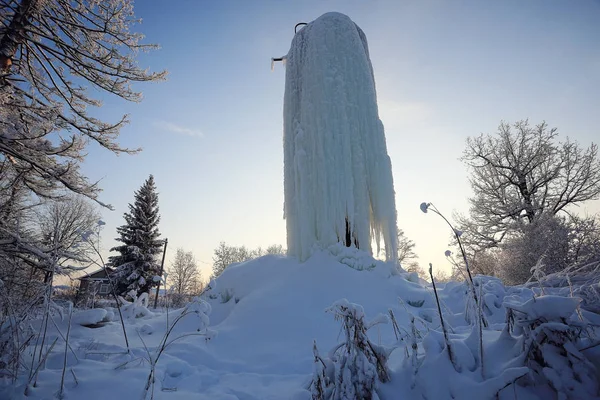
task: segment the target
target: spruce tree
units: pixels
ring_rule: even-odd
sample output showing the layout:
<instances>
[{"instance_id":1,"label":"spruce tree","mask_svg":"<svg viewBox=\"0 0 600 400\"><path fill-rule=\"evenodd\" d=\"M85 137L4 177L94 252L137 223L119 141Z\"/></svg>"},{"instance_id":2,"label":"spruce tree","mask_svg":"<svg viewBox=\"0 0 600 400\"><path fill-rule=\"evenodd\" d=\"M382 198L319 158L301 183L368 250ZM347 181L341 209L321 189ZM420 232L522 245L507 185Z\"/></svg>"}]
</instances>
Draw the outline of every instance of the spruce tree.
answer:
<instances>
[{"instance_id":1,"label":"spruce tree","mask_svg":"<svg viewBox=\"0 0 600 400\"><path fill-rule=\"evenodd\" d=\"M109 263L117 269L116 278L117 292L122 295L126 294L133 290L139 295L144 292L148 292L155 284L153 277L160 274L158 256L161 252L164 241L159 239L160 235L158 224L160 220L157 194L153 176L151 174L138 191L136 191L134 204L129 203L129 212L124 213L125 224L116 229L120 237L115 239L123 244L115 247L110 250L115 251L120 255L110 256Z\"/></svg>"}]
</instances>

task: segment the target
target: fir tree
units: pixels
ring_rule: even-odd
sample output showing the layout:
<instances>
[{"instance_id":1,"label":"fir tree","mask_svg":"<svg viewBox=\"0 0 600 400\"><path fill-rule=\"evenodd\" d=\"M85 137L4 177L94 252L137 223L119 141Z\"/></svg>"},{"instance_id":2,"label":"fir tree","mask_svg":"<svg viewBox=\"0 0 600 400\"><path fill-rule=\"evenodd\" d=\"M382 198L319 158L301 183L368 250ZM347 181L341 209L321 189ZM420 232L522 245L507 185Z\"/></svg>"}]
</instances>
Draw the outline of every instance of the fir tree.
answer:
<instances>
[{"instance_id":1,"label":"fir tree","mask_svg":"<svg viewBox=\"0 0 600 400\"><path fill-rule=\"evenodd\" d=\"M153 277L159 274L159 264L157 255L161 253L164 241L159 239L160 233L158 229L158 224L160 220L157 194L153 176L151 174L138 191L136 191L134 204L129 203L129 212L124 214L125 224L116 229L120 236L115 239L123 244L110 249L121 254L109 257L110 264L117 269L116 276L118 294L127 294L133 289L137 295L149 291L155 284Z\"/></svg>"}]
</instances>

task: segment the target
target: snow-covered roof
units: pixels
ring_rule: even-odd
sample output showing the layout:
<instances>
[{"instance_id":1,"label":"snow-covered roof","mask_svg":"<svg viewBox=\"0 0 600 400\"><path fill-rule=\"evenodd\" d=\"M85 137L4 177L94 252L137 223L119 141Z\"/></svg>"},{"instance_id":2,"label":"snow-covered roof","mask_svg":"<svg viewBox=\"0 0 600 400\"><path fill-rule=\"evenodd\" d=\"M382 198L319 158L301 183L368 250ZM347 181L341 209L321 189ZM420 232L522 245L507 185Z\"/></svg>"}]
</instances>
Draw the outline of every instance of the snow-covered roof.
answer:
<instances>
[{"instance_id":1,"label":"snow-covered roof","mask_svg":"<svg viewBox=\"0 0 600 400\"><path fill-rule=\"evenodd\" d=\"M109 267L103 267L105 268L101 268L93 272L87 274L81 277L77 278L78 280L89 279L98 278L93 276L95 275L107 271L108 271L109 274L113 274L115 271L113 268Z\"/></svg>"}]
</instances>

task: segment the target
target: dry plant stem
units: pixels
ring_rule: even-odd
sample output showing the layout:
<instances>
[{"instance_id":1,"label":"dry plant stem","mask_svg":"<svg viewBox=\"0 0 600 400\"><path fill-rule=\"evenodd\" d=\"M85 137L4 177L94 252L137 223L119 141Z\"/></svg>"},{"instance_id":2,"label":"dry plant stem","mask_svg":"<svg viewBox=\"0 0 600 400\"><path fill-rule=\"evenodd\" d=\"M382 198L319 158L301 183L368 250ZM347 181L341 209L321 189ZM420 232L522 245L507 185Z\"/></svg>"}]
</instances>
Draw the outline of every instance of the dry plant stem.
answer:
<instances>
[{"instance_id":1,"label":"dry plant stem","mask_svg":"<svg viewBox=\"0 0 600 400\"><path fill-rule=\"evenodd\" d=\"M42 360L41 359L42 353L46 337L48 325L48 321L50 317L50 307L52 292L52 287L55 267L58 265L57 252L58 247L57 238L55 233L53 255L51 259L50 267L52 268L49 273L49 279L44 281L45 287L44 299L45 303L45 317L43 321L44 326L38 359ZM37 372L40 368L38 367L34 376L34 382L33 386L36 387L37 385ZM45 357L44 360L45 363Z\"/></svg>"},{"instance_id":2,"label":"dry plant stem","mask_svg":"<svg viewBox=\"0 0 600 400\"><path fill-rule=\"evenodd\" d=\"M566 279L568 283L570 291L570 297L573 298L574 296L573 288L571 280L568 271L566 274ZM579 318L582 323L584 320L583 316L581 312L580 304L578 304L576 310L578 317ZM587 331L587 327L586 325L586 329Z\"/></svg>"},{"instance_id":3,"label":"dry plant stem","mask_svg":"<svg viewBox=\"0 0 600 400\"><path fill-rule=\"evenodd\" d=\"M415 320L421 323L422 327L426 329L428 333L430 331L428 323L426 322L421 318L417 316L415 317L406 306L405 302L400 298L398 298L398 299L400 303L404 308L406 312L412 316Z\"/></svg>"},{"instance_id":4,"label":"dry plant stem","mask_svg":"<svg viewBox=\"0 0 600 400\"><path fill-rule=\"evenodd\" d=\"M440 304L443 308L447 315L453 315L453 312L451 311L443 300L440 300ZM447 328L449 332L454 333L456 333L455 332L452 326L448 326ZM427 292L431 295L431 288L430 290L427 286L426 288Z\"/></svg>"},{"instance_id":5,"label":"dry plant stem","mask_svg":"<svg viewBox=\"0 0 600 400\"><path fill-rule=\"evenodd\" d=\"M390 381L390 378L387 372L386 368L385 361L381 359L380 355L373 347L372 343L368 340L367 339L367 344L374 355L377 363L378 376L381 382L385 383Z\"/></svg>"},{"instance_id":6,"label":"dry plant stem","mask_svg":"<svg viewBox=\"0 0 600 400\"><path fill-rule=\"evenodd\" d=\"M61 377L60 389L58 396L61 400L63 398L64 388L64 382L65 374L67 367L67 361L68 349L70 348L69 343L69 339L73 309L71 304L70 309L68 324L68 326L65 341L65 346L63 366Z\"/></svg>"},{"instance_id":7,"label":"dry plant stem","mask_svg":"<svg viewBox=\"0 0 600 400\"><path fill-rule=\"evenodd\" d=\"M461 241L460 236L457 231L444 215L440 213L437 209L432 203L428 203L431 210L441 217L448 225L451 229L456 239L463 258L470 283L473 296L476 304L479 305L479 300L475 291L474 283L465 251ZM487 327L487 322L484 318L483 323L484 327Z\"/></svg>"},{"instance_id":8,"label":"dry plant stem","mask_svg":"<svg viewBox=\"0 0 600 400\"><path fill-rule=\"evenodd\" d=\"M598 346L600 346L600 341L597 342L593 344L577 350L581 351L584 351L594 348Z\"/></svg>"},{"instance_id":9,"label":"dry plant stem","mask_svg":"<svg viewBox=\"0 0 600 400\"><path fill-rule=\"evenodd\" d=\"M54 318L50 317L53 324L56 330L61 337L67 344L68 348L71 352L77 361L79 362L79 359L77 355L72 348L68 343L68 340L65 336L61 331L58 326L54 320ZM68 333L67 331L67 335L68 337ZM69 328L70 330L70 325Z\"/></svg>"},{"instance_id":10,"label":"dry plant stem","mask_svg":"<svg viewBox=\"0 0 600 400\"><path fill-rule=\"evenodd\" d=\"M185 334L168 341L168 339L174 328L179 321L190 313L186 307L179 316L175 319L170 327L166 332L161 340L158 347L158 351L153 358L151 354L139 332L137 332L147 354L151 370L147 379L142 396L142 400L147 398L148 393L150 390L150 398L154 399L155 369L155 367L163 352L174 342L182 338L190 336L205 336L201 333L195 333Z\"/></svg>"},{"instance_id":11,"label":"dry plant stem","mask_svg":"<svg viewBox=\"0 0 600 400\"><path fill-rule=\"evenodd\" d=\"M0 292L4 298L5 303L7 306L9 315L8 320L12 334L13 345L14 349L17 349L17 353L13 354L14 364L14 368L12 376L12 380L13 384L17 381L18 375L20 360L22 352L26 344L30 341L33 336L26 340L22 345L19 340L19 326L21 322L25 319L26 311L22 314L25 314L21 317L21 321L17 321L15 317L14 321L10 316L16 316L16 312L13 306L10 298L8 294L6 293L4 284L0 288ZM4 320L0 321L0 326L4 326Z\"/></svg>"},{"instance_id":12,"label":"dry plant stem","mask_svg":"<svg viewBox=\"0 0 600 400\"><path fill-rule=\"evenodd\" d=\"M55 339L48 350L44 355L42 359L39 362L33 374L31 380L30 378L25 388L25 393L24 391L25 396L27 396L29 391L29 385L30 385L33 378L34 377L38 378L37 377L39 370L53 349L59 338L55 338Z\"/></svg>"},{"instance_id":13,"label":"dry plant stem","mask_svg":"<svg viewBox=\"0 0 600 400\"><path fill-rule=\"evenodd\" d=\"M147 398L148 392L151 388L151 399L153 399L154 392L155 376L155 367L157 359L153 359L151 354L143 339L138 331L138 335L143 345L148 357L148 361L150 365L150 372L145 385L143 393L141 399L144 400Z\"/></svg>"},{"instance_id":14,"label":"dry plant stem","mask_svg":"<svg viewBox=\"0 0 600 400\"><path fill-rule=\"evenodd\" d=\"M113 297L116 302L123 333L127 349L127 353L130 354L131 352L124 322L124 320L121 309L121 305L119 302L116 292L115 285L110 277L108 272L106 266L102 260L104 270L108 280L111 287L111 293Z\"/></svg>"},{"instance_id":15,"label":"dry plant stem","mask_svg":"<svg viewBox=\"0 0 600 400\"><path fill-rule=\"evenodd\" d=\"M400 339L400 330L399 328L392 309L389 309L388 312L390 316L390 320L391 320L395 336L396 336L396 340L399 341Z\"/></svg>"},{"instance_id":16,"label":"dry plant stem","mask_svg":"<svg viewBox=\"0 0 600 400\"><path fill-rule=\"evenodd\" d=\"M78 386L78 380L75 374L73 369L71 367L70 371L73 377L75 382L75 386Z\"/></svg>"},{"instance_id":17,"label":"dry plant stem","mask_svg":"<svg viewBox=\"0 0 600 400\"><path fill-rule=\"evenodd\" d=\"M523 376L527 375L527 371L526 373L522 374L506 384L496 392L495 398L499 399L500 393L501 391L511 385L515 385L513 386L514 394L514 398L517 399L516 390L516 381L523 377Z\"/></svg>"},{"instance_id":18,"label":"dry plant stem","mask_svg":"<svg viewBox=\"0 0 600 400\"><path fill-rule=\"evenodd\" d=\"M153 361L150 356L151 362L150 361L151 367L151 371L148 378L143 397L144 400L146 398L149 387L151 387L151 399L155 398L154 397L155 372L155 367L162 352L174 342L183 338L191 336L206 336L202 333L192 333L188 334L182 335L173 339L162 347L161 348L159 353Z\"/></svg>"},{"instance_id":19,"label":"dry plant stem","mask_svg":"<svg viewBox=\"0 0 600 400\"><path fill-rule=\"evenodd\" d=\"M432 271L432 265L430 262L429 267L429 273L431 278L432 284L434 291L437 304L438 312L440 316L441 324L446 344L448 351L449 358L455 369L456 367L453 355L451 348L450 343L444 321L442 312L436 287L435 282Z\"/></svg>"},{"instance_id":20,"label":"dry plant stem","mask_svg":"<svg viewBox=\"0 0 600 400\"><path fill-rule=\"evenodd\" d=\"M124 322L124 319L121 310L121 305L119 301L116 293L116 289L113 281L110 276L103 258L100 252L100 230L99 228L97 233L98 239L98 245L96 246L90 242L94 251L100 260L100 264L96 261L95 263L101 267L104 271L109 282L111 289L111 293L116 303L118 311L127 350L127 354L131 354L131 352Z\"/></svg>"},{"instance_id":21,"label":"dry plant stem","mask_svg":"<svg viewBox=\"0 0 600 400\"><path fill-rule=\"evenodd\" d=\"M31 365L29 369L29 380L31 380L33 376L34 371L35 359L36 359L35 355L37 351L37 347L38 347L41 336L41 330L37 335L34 347L31 361Z\"/></svg>"},{"instance_id":22,"label":"dry plant stem","mask_svg":"<svg viewBox=\"0 0 600 400\"><path fill-rule=\"evenodd\" d=\"M50 313L50 298L51 284L46 291L45 298L46 303L45 316L42 323L44 324L43 333L40 332L41 336L41 341L39 353L38 360L42 360L42 353L44 345L47 332L48 322L49 317ZM37 385L37 373L39 369L39 365L33 376L34 380L34 387L38 386ZM45 362L45 357L44 360Z\"/></svg>"},{"instance_id":23,"label":"dry plant stem","mask_svg":"<svg viewBox=\"0 0 600 400\"><path fill-rule=\"evenodd\" d=\"M481 374L483 379L485 380L484 365L484 356L483 337L482 339L483 331L482 325L483 323L483 315L482 304L478 304L478 323L479 345L479 352L481 368ZM483 298L482 297L481 289L482 291L482 286L480 286L479 298Z\"/></svg>"}]
</instances>

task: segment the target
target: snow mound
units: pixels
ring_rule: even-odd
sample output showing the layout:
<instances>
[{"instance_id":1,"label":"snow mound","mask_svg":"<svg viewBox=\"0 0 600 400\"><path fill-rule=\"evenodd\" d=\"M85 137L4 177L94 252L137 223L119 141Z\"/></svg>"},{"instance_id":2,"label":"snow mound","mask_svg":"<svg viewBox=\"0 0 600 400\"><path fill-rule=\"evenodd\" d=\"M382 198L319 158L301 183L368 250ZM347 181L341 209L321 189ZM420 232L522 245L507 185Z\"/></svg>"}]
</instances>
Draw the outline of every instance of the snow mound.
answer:
<instances>
[{"instance_id":1,"label":"snow mound","mask_svg":"<svg viewBox=\"0 0 600 400\"><path fill-rule=\"evenodd\" d=\"M244 363L253 372L277 371L281 369L300 374L311 371L313 356L311 350L315 339L321 348L331 348L335 343L339 325L325 310L341 298L360 305L365 313L372 317L392 309L398 315L405 314L399 298L408 293L413 298L425 299L426 305L433 305L432 300L426 289L405 279L403 274L391 273L396 270L394 264L376 260L370 257L366 263L370 268L356 268L343 262L348 259L363 260L367 253L353 248L345 248L347 252L340 260L328 250L317 252L303 264L292 258L268 256L227 268L217 280L216 288L209 291L203 296L212 306L211 322L220 335L210 346L214 351L235 354L235 361ZM222 302L219 294L224 290L231 290L238 301ZM381 338L393 339L393 330L380 329ZM250 345L245 341L238 341L240 332L250 340L261 338Z\"/></svg>"},{"instance_id":2,"label":"snow mound","mask_svg":"<svg viewBox=\"0 0 600 400\"><path fill-rule=\"evenodd\" d=\"M107 310L103 309L89 309L91 310L86 310L78 312L73 314L72 319L72 323L83 326L94 325L104 321L107 315Z\"/></svg>"},{"instance_id":3,"label":"snow mound","mask_svg":"<svg viewBox=\"0 0 600 400\"><path fill-rule=\"evenodd\" d=\"M566 353L557 358L552 351L545 351L553 371L540 369L532 386L514 386L514 382L524 377L532 369L524 364L527 336L515 331L507 332L505 303L525 311L523 321L528 321L530 314L566 318L563 325L552 321L538 327L560 335L574 331L575 317L570 316L578 302L568 298L539 297L532 303L533 292L527 288L506 288L495 278L475 277L475 283L485 302L483 309L491 326L481 336L485 369L481 369L478 330L466 322L465 310L469 292L465 283L439 284L438 294L455 362L450 362L432 287L409 281L410 274L398 272L394 264L370 258L366 252L342 246L339 251L329 249L317 252L303 263L291 257L266 256L227 268L201 297L182 309L160 310L147 314L141 303L144 318L126 318L125 323L130 349L128 354L120 322L109 322L96 329L88 329L72 323L69 348L69 364L79 383L75 384L72 373L67 374L67 395L71 398L102 400L106 398L140 398L150 370L147 359L163 350L155 368L157 398L234 399L311 399L312 377L318 374L339 376L344 360L361 361L360 354L348 355L340 344L348 340L340 332L340 315L325 312L333 307L351 309L355 320L364 320L367 336L375 355L386 360L389 380L375 385L379 399L414 398L442 399L459 398L516 398L552 398L551 388L571 384L575 375L586 377L587 394L597 388L590 383L592 367L585 365L585 375L570 369L569 360L581 357L571 338L561 347L553 347ZM61 377L65 346L60 334L53 325L48 327L49 342L58 341L28 398L35 399L51 398ZM106 310L91 310L73 315L74 322L97 322L105 317ZM14 398L22 394L18 386L0 386L0 398ZM325 365L315 365L315 340ZM66 333L67 320L57 322L57 328ZM131 304L124 306L130 315L136 315ZM227 302L220 294L224 292L232 294ZM24 373L19 384L25 385L28 376ZM560 379L551 374L559 370ZM371 381L360 378L369 387Z\"/></svg>"},{"instance_id":4,"label":"snow mound","mask_svg":"<svg viewBox=\"0 0 600 400\"><path fill-rule=\"evenodd\" d=\"M567 297L551 295L546 295L544 296L535 297L524 303L520 303L512 298L506 299L504 303L505 307L509 307L514 310L525 314L530 318L536 319L540 318L544 318L547 320L558 320L563 319L565 320L572 316L582 299L575 297Z\"/></svg>"}]
</instances>

